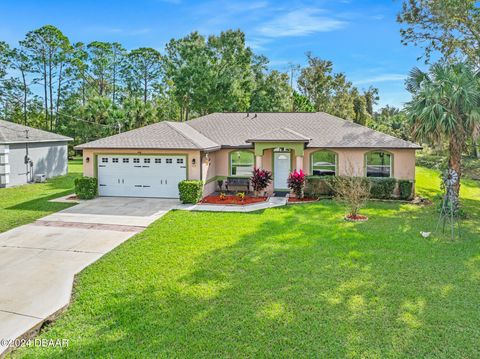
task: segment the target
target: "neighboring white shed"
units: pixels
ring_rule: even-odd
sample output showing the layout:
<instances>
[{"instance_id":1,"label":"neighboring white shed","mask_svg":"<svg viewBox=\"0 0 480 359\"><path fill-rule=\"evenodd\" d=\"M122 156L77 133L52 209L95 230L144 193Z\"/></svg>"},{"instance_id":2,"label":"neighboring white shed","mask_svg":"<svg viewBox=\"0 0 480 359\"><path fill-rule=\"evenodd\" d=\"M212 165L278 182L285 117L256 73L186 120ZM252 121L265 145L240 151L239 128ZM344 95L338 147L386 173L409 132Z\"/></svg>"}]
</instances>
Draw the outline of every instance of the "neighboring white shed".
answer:
<instances>
[{"instance_id":1,"label":"neighboring white shed","mask_svg":"<svg viewBox=\"0 0 480 359\"><path fill-rule=\"evenodd\" d=\"M36 175L44 174L47 178L66 174L68 170L68 142L72 138L7 121L0 120L0 187L7 187L24 184L33 181Z\"/></svg>"}]
</instances>

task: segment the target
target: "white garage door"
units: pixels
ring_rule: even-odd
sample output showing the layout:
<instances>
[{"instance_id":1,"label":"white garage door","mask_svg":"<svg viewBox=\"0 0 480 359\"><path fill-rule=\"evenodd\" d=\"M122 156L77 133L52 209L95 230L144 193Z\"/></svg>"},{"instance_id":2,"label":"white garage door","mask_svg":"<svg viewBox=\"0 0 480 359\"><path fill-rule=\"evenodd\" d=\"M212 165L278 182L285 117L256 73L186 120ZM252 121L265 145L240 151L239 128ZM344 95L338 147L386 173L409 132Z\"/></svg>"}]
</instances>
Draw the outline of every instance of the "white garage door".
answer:
<instances>
[{"instance_id":1,"label":"white garage door","mask_svg":"<svg viewBox=\"0 0 480 359\"><path fill-rule=\"evenodd\" d=\"M178 183L186 178L186 156L151 155L147 156L123 155L99 155L97 159L98 167L99 196L106 196L150 197L179 198Z\"/></svg>"}]
</instances>

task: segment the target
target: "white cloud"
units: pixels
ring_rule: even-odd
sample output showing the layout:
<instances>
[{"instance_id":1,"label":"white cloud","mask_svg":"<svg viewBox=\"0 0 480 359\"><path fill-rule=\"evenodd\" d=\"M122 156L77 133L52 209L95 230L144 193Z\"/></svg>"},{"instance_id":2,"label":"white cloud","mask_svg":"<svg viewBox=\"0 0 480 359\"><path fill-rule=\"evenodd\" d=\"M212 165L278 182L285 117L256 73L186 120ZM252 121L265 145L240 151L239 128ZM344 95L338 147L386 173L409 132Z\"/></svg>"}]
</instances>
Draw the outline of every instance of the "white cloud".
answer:
<instances>
[{"instance_id":1,"label":"white cloud","mask_svg":"<svg viewBox=\"0 0 480 359\"><path fill-rule=\"evenodd\" d=\"M368 84L372 84L382 82L400 81L406 79L406 75L402 74L397 74L394 73L390 74L383 74L367 78L362 79L357 81L353 81L354 86L355 85Z\"/></svg>"},{"instance_id":2,"label":"white cloud","mask_svg":"<svg viewBox=\"0 0 480 359\"><path fill-rule=\"evenodd\" d=\"M327 32L343 28L347 23L321 14L325 13L323 10L314 8L303 8L290 11L271 20L266 22L265 24L257 29L258 33L264 36L273 37L304 36L319 32Z\"/></svg>"}]
</instances>

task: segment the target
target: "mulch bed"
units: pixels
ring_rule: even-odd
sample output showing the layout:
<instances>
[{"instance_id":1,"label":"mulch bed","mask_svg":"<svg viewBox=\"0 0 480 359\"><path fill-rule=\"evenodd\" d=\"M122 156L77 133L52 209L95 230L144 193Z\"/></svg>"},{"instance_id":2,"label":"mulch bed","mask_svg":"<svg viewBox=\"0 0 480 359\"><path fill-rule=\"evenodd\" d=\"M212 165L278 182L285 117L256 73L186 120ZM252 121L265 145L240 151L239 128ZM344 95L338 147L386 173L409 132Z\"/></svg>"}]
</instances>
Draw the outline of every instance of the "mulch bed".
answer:
<instances>
[{"instance_id":1,"label":"mulch bed","mask_svg":"<svg viewBox=\"0 0 480 359\"><path fill-rule=\"evenodd\" d=\"M293 197L289 197L288 200L289 203L297 203L310 202L314 202L318 200L318 199L310 197L299 198Z\"/></svg>"},{"instance_id":2,"label":"mulch bed","mask_svg":"<svg viewBox=\"0 0 480 359\"><path fill-rule=\"evenodd\" d=\"M354 222L364 222L368 220L368 217L363 215L359 215L353 216L347 215L343 218L347 221Z\"/></svg>"},{"instance_id":3,"label":"mulch bed","mask_svg":"<svg viewBox=\"0 0 480 359\"><path fill-rule=\"evenodd\" d=\"M75 195L74 195L67 197L66 200L79 200L79 198Z\"/></svg>"},{"instance_id":4,"label":"mulch bed","mask_svg":"<svg viewBox=\"0 0 480 359\"><path fill-rule=\"evenodd\" d=\"M233 195L226 195L223 200L217 195L212 195L203 198L199 203L205 204L228 205L245 205L263 202L267 200L267 197L258 197L246 196L242 202L237 196Z\"/></svg>"}]
</instances>

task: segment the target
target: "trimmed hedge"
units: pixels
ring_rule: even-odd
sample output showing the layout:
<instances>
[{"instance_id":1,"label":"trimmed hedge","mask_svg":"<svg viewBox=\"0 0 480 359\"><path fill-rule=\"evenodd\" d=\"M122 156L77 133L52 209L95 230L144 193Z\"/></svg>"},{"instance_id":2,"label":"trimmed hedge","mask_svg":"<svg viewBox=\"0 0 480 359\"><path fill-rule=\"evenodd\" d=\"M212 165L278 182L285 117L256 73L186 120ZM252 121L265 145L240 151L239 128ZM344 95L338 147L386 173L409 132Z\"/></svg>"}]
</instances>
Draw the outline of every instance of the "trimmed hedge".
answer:
<instances>
[{"instance_id":1,"label":"trimmed hedge","mask_svg":"<svg viewBox=\"0 0 480 359\"><path fill-rule=\"evenodd\" d=\"M413 192L413 182L408 180L399 180L398 182L400 198L404 200L408 200L412 198Z\"/></svg>"},{"instance_id":2,"label":"trimmed hedge","mask_svg":"<svg viewBox=\"0 0 480 359\"><path fill-rule=\"evenodd\" d=\"M396 186L397 180L393 178L369 178L371 184L371 188L370 192L372 198L381 199L387 199L392 197Z\"/></svg>"},{"instance_id":3,"label":"trimmed hedge","mask_svg":"<svg viewBox=\"0 0 480 359\"><path fill-rule=\"evenodd\" d=\"M85 177L76 178L74 182L75 188L75 193L79 199L92 199L96 197L98 189L98 182L97 178L84 176Z\"/></svg>"},{"instance_id":4,"label":"trimmed hedge","mask_svg":"<svg viewBox=\"0 0 480 359\"><path fill-rule=\"evenodd\" d=\"M304 192L306 197L318 198L324 196L333 196L334 193L330 184L334 177L318 176L306 176L306 183Z\"/></svg>"},{"instance_id":5,"label":"trimmed hedge","mask_svg":"<svg viewBox=\"0 0 480 359\"><path fill-rule=\"evenodd\" d=\"M364 178L371 183L370 198L377 199L387 199L398 198L395 195L395 190L398 185L399 197L401 200L411 200L413 193L414 182L407 180L398 180L394 178ZM318 198L324 196L330 197L334 195L334 189L331 188L335 177L311 176L306 177L305 195L309 197Z\"/></svg>"},{"instance_id":6,"label":"trimmed hedge","mask_svg":"<svg viewBox=\"0 0 480 359\"><path fill-rule=\"evenodd\" d=\"M180 195L180 201L183 203L196 203L202 198L203 192L203 181L197 180L184 180L179 182L178 186Z\"/></svg>"}]
</instances>

